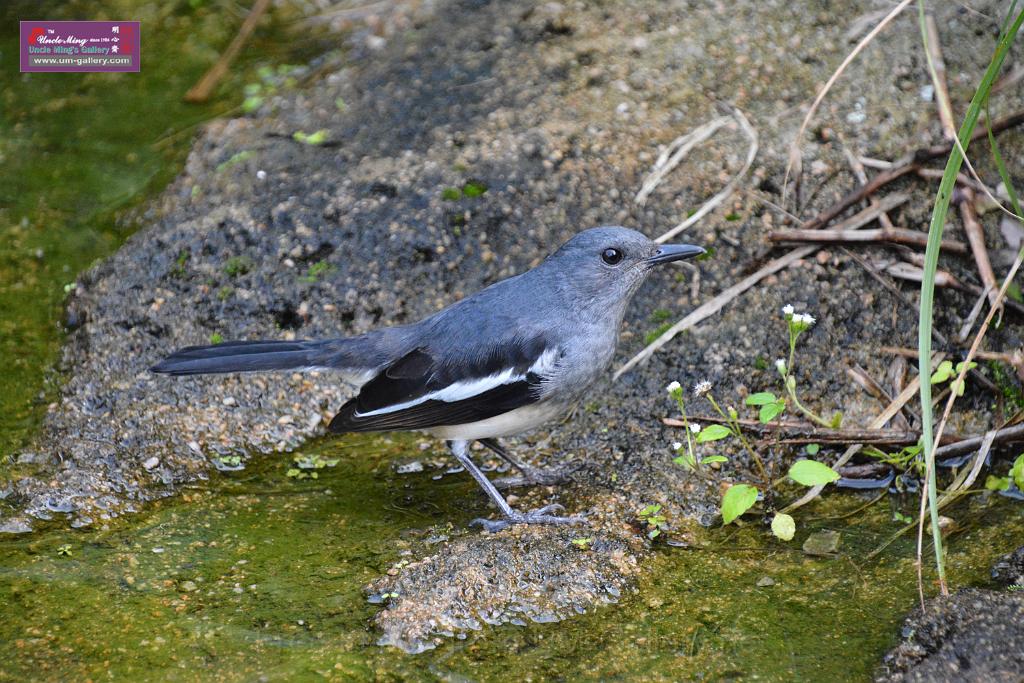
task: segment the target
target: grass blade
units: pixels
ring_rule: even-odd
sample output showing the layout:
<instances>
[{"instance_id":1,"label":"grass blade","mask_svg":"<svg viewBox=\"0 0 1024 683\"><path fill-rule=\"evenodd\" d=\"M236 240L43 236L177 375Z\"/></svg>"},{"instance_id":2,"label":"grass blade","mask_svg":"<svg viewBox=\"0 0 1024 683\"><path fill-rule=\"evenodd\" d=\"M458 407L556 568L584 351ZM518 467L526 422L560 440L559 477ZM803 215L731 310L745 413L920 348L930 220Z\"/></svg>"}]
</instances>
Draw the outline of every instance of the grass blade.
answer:
<instances>
[{"instance_id":1,"label":"grass blade","mask_svg":"<svg viewBox=\"0 0 1024 683\"><path fill-rule=\"evenodd\" d=\"M925 260L924 275L921 288L919 323L919 372L921 377L931 377L930 367L935 278L943 230L957 176L964 159L961 148L966 151L992 87L1024 18L1022 10L1002 34L993 56L969 105L958 135L961 144L951 150L935 200L929 229ZM928 505L930 513L937 569L942 594L948 595L945 577L943 546L939 525L934 462L933 420L931 382L920 382L922 426L922 440L927 472ZM923 38L926 30L923 0L919 0L919 22Z\"/></svg>"}]
</instances>

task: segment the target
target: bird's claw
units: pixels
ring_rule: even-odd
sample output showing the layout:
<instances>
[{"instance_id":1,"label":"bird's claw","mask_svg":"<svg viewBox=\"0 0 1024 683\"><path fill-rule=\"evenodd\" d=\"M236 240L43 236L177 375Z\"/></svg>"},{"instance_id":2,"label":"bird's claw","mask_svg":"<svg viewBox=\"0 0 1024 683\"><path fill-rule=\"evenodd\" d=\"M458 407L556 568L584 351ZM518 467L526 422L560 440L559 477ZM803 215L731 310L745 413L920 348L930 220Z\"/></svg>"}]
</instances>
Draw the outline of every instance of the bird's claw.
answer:
<instances>
[{"instance_id":1,"label":"bird's claw","mask_svg":"<svg viewBox=\"0 0 1024 683\"><path fill-rule=\"evenodd\" d=\"M571 525L585 523L584 518L579 516L560 516L549 514L552 512L564 510L563 506L559 504L551 504L525 513L515 512L500 520L491 520L483 518L478 518L471 521L470 526L479 526L488 532L493 533L507 528L515 524L538 524L561 525Z\"/></svg>"}]
</instances>

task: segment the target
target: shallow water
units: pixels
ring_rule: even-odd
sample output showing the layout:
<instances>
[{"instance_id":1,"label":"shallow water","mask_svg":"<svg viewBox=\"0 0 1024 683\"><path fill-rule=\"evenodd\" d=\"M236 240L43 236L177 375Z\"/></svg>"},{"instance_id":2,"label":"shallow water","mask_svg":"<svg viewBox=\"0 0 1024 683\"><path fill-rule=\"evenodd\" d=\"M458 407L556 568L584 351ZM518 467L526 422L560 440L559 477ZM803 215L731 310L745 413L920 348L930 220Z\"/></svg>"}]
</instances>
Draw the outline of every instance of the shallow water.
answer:
<instances>
[{"instance_id":1,"label":"shallow water","mask_svg":"<svg viewBox=\"0 0 1024 683\"><path fill-rule=\"evenodd\" d=\"M839 494L796 518L802 529L793 543L780 544L755 525L700 532L692 548L659 547L637 591L623 596L621 602L561 623L486 628L416 656L378 646L371 616L387 606L372 604L361 587L399 563L412 542L425 536L463 533L470 518L486 513L482 497L464 473L433 480L439 470L398 475L394 464L419 451L411 439L351 437L322 442L303 452L340 460L336 467L319 470L318 480L288 478L290 459L283 456L237 473L215 473L212 481L100 531L56 530L0 542L0 603L7 605L0 629L0 677L13 680L155 679L190 680L418 679L437 680L719 679L756 677L769 680L866 680L898 636L900 619L917 601L912 538L902 539L872 563L862 558L897 528L885 500L848 519L821 519L862 506L863 498ZM951 541L950 574L955 586L984 584L993 556L1019 545L1024 526L1021 506L1000 497L973 500L951 514L971 521ZM808 532L825 528L841 531L842 543L837 557L809 558L799 549Z\"/></svg>"}]
</instances>

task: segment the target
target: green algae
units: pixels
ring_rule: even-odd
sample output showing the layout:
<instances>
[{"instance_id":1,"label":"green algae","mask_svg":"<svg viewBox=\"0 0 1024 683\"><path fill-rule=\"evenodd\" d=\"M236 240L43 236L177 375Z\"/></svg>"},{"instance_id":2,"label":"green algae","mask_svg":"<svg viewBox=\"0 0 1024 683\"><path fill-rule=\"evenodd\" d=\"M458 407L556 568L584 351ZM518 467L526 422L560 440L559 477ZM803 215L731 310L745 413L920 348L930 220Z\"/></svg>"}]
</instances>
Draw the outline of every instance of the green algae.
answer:
<instances>
[{"instance_id":1,"label":"green algae","mask_svg":"<svg viewBox=\"0 0 1024 683\"><path fill-rule=\"evenodd\" d=\"M0 680L78 680L108 678L123 680L439 680L655 680L757 678L768 680L869 680L883 653L896 642L901 617L917 603L913 538L905 537L871 563L862 559L898 527L884 501L843 520L841 514L863 504L859 497L835 494L800 518L796 540L781 544L756 524L699 532L689 548L658 546L638 587L614 606L603 606L563 623L488 628L416 656L379 646L370 620L384 605L372 604L362 589L369 581L412 560L424 537L464 533L467 521L487 511L470 478L458 474L435 481L436 469L398 475L395 457L414 449L414 440L356 436L322 442L303 452L340 462L320 470L318 480L288 478L289 458L268 459L240 473L215 473L213 480L102 530L53 530L0 543L0 598L7 616L0 624ZM949 566L954 585L982 585L995 555L1019 545L1024 523L1021 507L1000 497L978 497L950 512L961 519L961 531L951 538ZM843 542L835 558L811 558L799 550L809 533L826 529L842 534ZM926 591L933 594L932 576L926 576Z\"/></svg>"}]
</instances>

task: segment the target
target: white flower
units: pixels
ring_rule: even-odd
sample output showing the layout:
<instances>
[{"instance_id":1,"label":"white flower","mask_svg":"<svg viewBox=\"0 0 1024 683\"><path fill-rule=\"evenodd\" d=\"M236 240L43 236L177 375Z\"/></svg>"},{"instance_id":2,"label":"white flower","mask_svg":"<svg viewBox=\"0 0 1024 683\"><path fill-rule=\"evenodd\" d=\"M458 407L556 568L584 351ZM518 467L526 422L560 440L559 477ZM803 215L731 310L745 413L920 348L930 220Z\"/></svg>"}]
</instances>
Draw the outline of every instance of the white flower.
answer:
<instances>
[{"instance_id":1,"label":"white flower","mask_svg":"<svg viewBox=\"0 0 1024 683\"><path fill-rule=\"evenodd\" d=\"M665 388L669 394L673 394L680 390L681 390L681 384L677 381L673 381Z\"/></svg>"},{"instance_id":2,"label":"white flower","mask_svg":"<svg viewBox=\"0 0 1024 683\"><path fill-rule=\"evenodd\" d=\"M683 446L684 445L680 442L673 442L672 447L673 450L676 451L680 450Z\"/></svg>"},{"instance_id":3,"label":"white flower","mask_svg":"<svg viewBox=\"0 0 1024 683\"><path fill-rule=\"evenodd\" d=\"M692 422L688 424L690 429L694 434L701 432L701 428L699 424Z\"/></svg>"},{"instance_id":4,"label":"white flower","mask_svg":"<svg viewBox=\"0 0 1024 683\"><path fill-rule=\"evenodd\" d=\"M786 361L780 358L775 360L775 366L777 370L781 374L786 374Z\"/></svg>"},{"instance_id":5,"label":"white flower","mask_svg":"<svg viewBox=\"0 0 1024 683\"><path fill-rule=\"evenodd\" d=\"M803 314L802 322L809 327L814 325L816 321L814 317L809 314Z\"/></svg>"},{"instance_id":6,"label":"white flower","mask_svg":"<svg viewBox=\"0 0 1024 683\"><path fill-rule=\"evenodd\" d=\"M712 386L711 382L707 380L702 380L695 385L693 392L695 397L699 397L702 396L710 391Z\"/></svg>"},{"instance_id":7,"label":"white flower","mask_svg":"<svg viewBox=\"0 0 1024 683\"><path fill-rule=\"evenodd\" d=\"M783 314L787 317L794 315L794 305L788 304L782 308Z\"/></svg>"}]
</instances>

